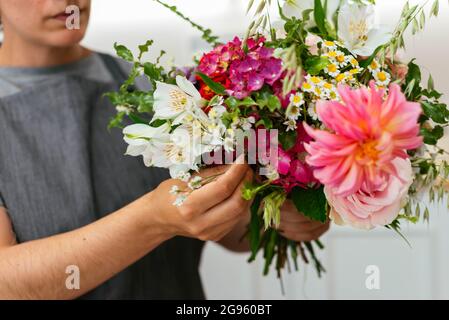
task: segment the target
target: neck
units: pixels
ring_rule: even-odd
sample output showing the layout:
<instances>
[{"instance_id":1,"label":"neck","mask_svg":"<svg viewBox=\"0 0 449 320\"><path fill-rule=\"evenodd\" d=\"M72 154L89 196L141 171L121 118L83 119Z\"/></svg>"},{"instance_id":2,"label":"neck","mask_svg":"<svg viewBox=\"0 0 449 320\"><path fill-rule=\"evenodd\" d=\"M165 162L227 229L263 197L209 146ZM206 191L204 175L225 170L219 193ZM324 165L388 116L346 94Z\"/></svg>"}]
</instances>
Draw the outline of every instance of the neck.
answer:
<instances>
[{"instance_id":1,"label":"neck","mask_svg":"<svg viewBox=\"0 0 449 320\"><path fill-rule=\"evenodd\" d=\"M48 67L75 62L87 56L92 52L78 44L68 47L52 47L43 45L28 43L24 41L16 40L5 37L5 40L0 49L0 66L19 67Z\"/></svg>"}]
</instances>

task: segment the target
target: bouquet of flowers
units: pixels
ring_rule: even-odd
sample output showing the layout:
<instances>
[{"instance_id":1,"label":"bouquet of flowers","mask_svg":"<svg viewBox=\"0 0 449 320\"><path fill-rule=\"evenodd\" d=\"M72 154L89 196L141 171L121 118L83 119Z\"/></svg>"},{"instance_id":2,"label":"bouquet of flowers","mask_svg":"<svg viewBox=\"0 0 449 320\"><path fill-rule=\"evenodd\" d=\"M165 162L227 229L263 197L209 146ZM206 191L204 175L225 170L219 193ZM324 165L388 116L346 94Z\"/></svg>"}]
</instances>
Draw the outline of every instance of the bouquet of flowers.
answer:
<instances>
[{"instance_id":1,"label":"bouquet of flowers","mask_svg":"<svg viewBox=\"0 0 449 320\"><path fill-rule=\"evenodd\" d=\"M297 258L313 262L319 275L324 269L314 253L323 246L319 241L298 243L286 239L275 229L280 220L280 209L285 199L291 199L301 213L314 220L323 221L330 219L337 224L368 230L380 226L400 232L400 220L416 222L423 216L427 220L430 212L423 204L423 195L429 195L430 201L442 200L448 188L449 165L441 158L446 152L437 146L449 119L449 108L438 100L443 96L436 90L431 76L425 89L422 85L420 68L413 60L406 64L397 59L397 51L405 47L404 34L410 25L415 33L422 29L427 19L438 14L439 2L434 0L429 12L426 5L405 5L396 28L389 32L375 24L375 0L325 0L249 1L248 12L255 12L245 36L223 43L209 30L193 22L174 7L159 0L154 0L172 11L201 32L212 49L195 61L192 67L163 67L160 62L164 52L153 63L142 59L153 42L148 41L140 47L137 57L125 46L115 44L117 54L134 65L128 80L121 86L120 91L108 94L119 113L111 122L112 127L122 127L125 141L129 144L127 155L143 157L144 165L168 168L172 177L186 182L186 190L174 188L171 192L177 196L174 205L181 206L190 193L215 179L211 177L201 178L192 174L202 167L231 162L240 154L246 155L246 161L254 167L257 177L254 182L245 186L242 197L253 202L248 234L252 249L251 262L262 249L265 260L265 274L274 262L278 275L291 258L296 263ZM145 74L154 89L147 91L131 90L136 78ZM273 5L278 7L279 21L274 22L270 14ZM124 118L129 118L134 124L123 126Z\"/></svg>"}]
</instances>

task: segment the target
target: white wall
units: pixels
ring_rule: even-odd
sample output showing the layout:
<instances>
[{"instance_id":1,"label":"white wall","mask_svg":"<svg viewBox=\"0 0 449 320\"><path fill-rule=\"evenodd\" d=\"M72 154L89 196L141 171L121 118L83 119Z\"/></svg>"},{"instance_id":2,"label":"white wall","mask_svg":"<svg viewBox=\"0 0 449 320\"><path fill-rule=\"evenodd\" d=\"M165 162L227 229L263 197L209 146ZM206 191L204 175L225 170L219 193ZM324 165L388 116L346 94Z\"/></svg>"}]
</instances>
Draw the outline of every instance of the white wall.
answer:
<instances>
[{"instance_id":1,"label":"white wall","mask_svg":"<svg viewBox=\"0 0 449 320\"><path fill-rule=\"evenodd\" d=\"M358 299L379 298L401 298L408 299L449 298L449 242L449 213L446 206L432 209L431 224L405 227L405 232L413 245L411 249L393 233L386 230L378 230L368 233L335 226L324 238L327 248L321 255L328 270L324 278L317 281L313 268L304 268L298 273L286 274L284 280L286 295L281 294L279 282L273 275L265 278L260 276L262 269L260 261L252 265L246 264L247 255L229 253L211 243L206 248L201 269L208 298L239 299L260 298L271 299L295 298L302 299L314 298L319 299L352 298ZM156 55L160 49L166 50L180 65L189 63L193 53L204 46L197 33L170 12L149 0L93 0L93 11L90 30L84 44L94 49L111 52L115 41L134 47L148 39L157 41L152 56ZM423 33L407 41L407 58L415 57L426 73L431 71L438 89L447 94L444 101L449 102L449 45L447 33L449 29L449 10L447 1L441 1L442 6L439 19L432 19ZM173 2L186 14L201 24L210 27L223 37L244 33L247 22L244 14L246 0L179 0ZM380 22L391 26L399 16L404 0L378 0ZM372 291L365 289L365 268L369 265L378 265L381 272L381 289Z\"/></svg>"}]
</instances>

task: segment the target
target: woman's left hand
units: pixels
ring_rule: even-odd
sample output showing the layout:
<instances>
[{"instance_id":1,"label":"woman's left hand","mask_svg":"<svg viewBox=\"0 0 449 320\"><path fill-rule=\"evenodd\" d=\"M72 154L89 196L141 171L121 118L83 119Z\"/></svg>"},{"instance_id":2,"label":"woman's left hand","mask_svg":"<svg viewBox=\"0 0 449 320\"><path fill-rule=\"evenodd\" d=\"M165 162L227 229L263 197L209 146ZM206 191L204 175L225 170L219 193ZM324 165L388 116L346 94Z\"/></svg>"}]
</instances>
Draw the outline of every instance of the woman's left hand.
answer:
<instances>
[{"instance_id":1,"label":"woman's left hand","mask_svg":"<svg viewBox=\"0 0 449 320\"><path fill-rule=\"evenodd\" d=\"M330 226L329 221L323 223L316 221L314 221L299 213L295 206L291 200L287 200L284 204L281 209L281 220L280 225L278 229L281 235L282 235L288 239L293 240L298 242L307 241L311 241L316 240L322 235L327 232Z\"/></svg>"}]
</instances>

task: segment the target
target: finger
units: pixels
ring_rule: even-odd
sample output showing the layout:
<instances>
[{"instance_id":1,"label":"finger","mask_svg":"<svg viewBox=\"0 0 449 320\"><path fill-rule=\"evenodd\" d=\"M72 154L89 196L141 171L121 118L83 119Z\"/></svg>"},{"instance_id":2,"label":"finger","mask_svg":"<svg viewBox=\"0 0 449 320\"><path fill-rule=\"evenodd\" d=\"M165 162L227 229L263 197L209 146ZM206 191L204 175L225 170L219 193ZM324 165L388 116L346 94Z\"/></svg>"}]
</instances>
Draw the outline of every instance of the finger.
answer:
<instances>
[{"instance_id":1,"label":"finger","mask_svg":"<svg viewBox=\"0 0 449 320\"><path fill-rule=\"evenodd\" d=\"M329 225L326 224L312 231L308 232L287 231L282 232L281 234L285 237L291 240L298 241L311 241L316 240L322 235L329 229Z\"/></svg>"},{"instance_id":2,"label":"finger","mask_svg":"<svg viewBox=\"0 0 449 320\"><path fill-rule=\"evenodd\" d=\"M243 215L248 213L251 202L243 199L242 196L242 189L245 183L251 180L253 175L251 170L248 170L243 180L239 184L232 195L232 196L227 199L209 210L202 216L198 218L202 220L201 223L207 226L211 226L218 225L225 222L232 220L236 220L240 219Z\"/></svg>"},{"instance_id":3,"label":"finger","mask_svg":"<svg viewBox=\"0 0 449 320\"><path fill-rule=\"evenodd\" d=\"M208 238L212 241L219 241L222 239L236 228L236 226L240 223L240 219L236 220L232 220L222 224L215 228L211 228L208 232L209 232L209 234ZM242 234L243 238L244 234Z\"/></svg>"},{"instance_id":4,"label":"finger","mask_svg":"<svg viewBox=\"0 0 449 320\"><path fill-rule=\"evenodd\" d=\"M197 216L205 212L209 209L222 202L231 196L237 187L245 176L249 169L248 164L232 164L226 172L214 181L209 183L197 190L191 193L181 208L186 211L186 210L195 211L194 215Z\"/></svg>"},{"instance_id":5,"label":"finger","mask_svg":"<svg viewBox=\"0 0 449 320\"><path fill-rule=\"evenodd\" d=\"M297 211L299 210L295 209L294 210L296 211L281 211L281 221L290 222L299 222L306 223L313 222L315 221L307 217L303 214Z\"/></svg>"},{"instance_id":6,"label":"finger","mask_svg":"<svg viewBox=\"0 0 449 320\"><path fill-rule=\"evenodd\" d=\"M305 232L309 232L319 228L323 225L322 223L312 222L288 222L288 223L283 221L279 226L279 229L284 231L286 232L290 231Z\"/></svg>"}]
</instances>

